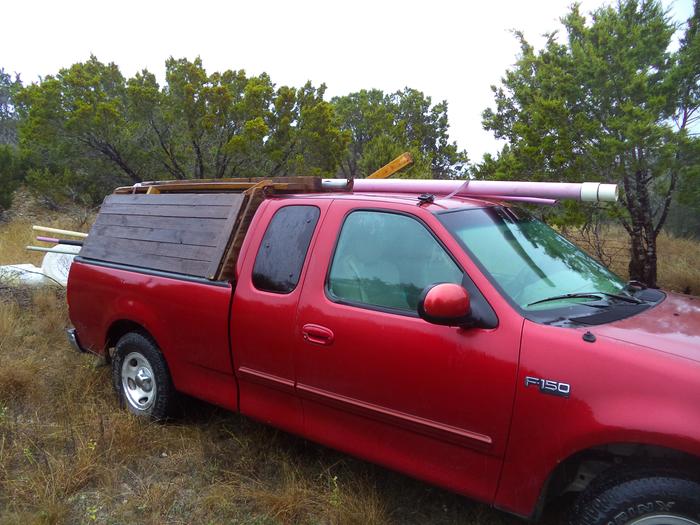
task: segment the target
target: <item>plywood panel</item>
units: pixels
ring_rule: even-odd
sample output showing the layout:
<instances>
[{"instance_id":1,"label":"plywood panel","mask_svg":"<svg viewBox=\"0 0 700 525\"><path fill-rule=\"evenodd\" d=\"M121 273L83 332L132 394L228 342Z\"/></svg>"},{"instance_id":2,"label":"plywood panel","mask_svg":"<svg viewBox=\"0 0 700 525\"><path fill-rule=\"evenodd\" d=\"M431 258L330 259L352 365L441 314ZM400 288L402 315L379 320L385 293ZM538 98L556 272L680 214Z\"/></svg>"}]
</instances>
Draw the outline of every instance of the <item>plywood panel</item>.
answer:
<instances>
[{"instance_id":1,"label":"plywood panel","mask_svg":"<svg viewBox=\"0 0 700 525\"><path fill-rule=\"evenodd\" d=\"M211 205L183 206L185 205L164 205L158 204L148 205L138 204L134 205L130 204L114 204L100 210L100 213L118 215L138 215L164 217L199 218L213 218L224 219L228 216L229 206ZM155 197L159 195L139 195L143 197Z\"/></svg>"},{"instance_id":2,"label":"plywood panel","mask_svg":"<svg viewBox=\"0 0 700 525\"><path fill-rule=\"evenodd\" d=\"M244 199L241 193L194 194L166 194L110 195L104 201L99 214L81 251L81 257L209 278L214 278L221 263L222 256L231 239L233 225L237 217Z\"/></svg>"},{"instance_id":3,"label":"plywood panel","mask_svg":"<svg viewBox=\"0 0 700 525\"><path fill-rule=\"evenodd\" d=\"M94 224L102 225L106 225L132 227L144 227L144 223L153 228L162 229L175 229L180 231L201 232L211 232L215 233L219 231L221 226L220 219L206 218L201 218L184 221L180 218L131 215L121 215L99 214Z\"/></svg>"}]
</instances>

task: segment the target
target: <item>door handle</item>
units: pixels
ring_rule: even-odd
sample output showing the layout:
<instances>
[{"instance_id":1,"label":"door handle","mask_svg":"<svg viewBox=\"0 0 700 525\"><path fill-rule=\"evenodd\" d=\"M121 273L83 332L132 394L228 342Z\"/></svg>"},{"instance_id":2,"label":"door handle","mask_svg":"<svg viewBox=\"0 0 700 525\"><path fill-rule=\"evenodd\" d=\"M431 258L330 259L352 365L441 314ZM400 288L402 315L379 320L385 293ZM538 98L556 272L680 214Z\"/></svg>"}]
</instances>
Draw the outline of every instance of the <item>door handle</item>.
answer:
<instances>
[{"instance_id":1,"label":"door handle","mask_svg":"<svg viewBox=\"0 0 700 525\"><path fill-rule=\"evenodd\" d=\"M303 340L316 344L323 345L331 345L334 340L334 335L331 330L322 326L314 324L305 324L302 329Z\"/></svg>"}]
</instances>

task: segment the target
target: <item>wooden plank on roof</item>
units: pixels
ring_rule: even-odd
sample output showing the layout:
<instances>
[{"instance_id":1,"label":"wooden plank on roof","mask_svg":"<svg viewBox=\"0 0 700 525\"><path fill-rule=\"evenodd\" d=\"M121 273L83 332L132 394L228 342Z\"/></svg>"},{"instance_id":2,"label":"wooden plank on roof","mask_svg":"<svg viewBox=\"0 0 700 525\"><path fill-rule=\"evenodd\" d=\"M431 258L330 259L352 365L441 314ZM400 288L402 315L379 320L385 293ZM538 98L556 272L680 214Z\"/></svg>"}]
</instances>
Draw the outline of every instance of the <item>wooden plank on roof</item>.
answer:
<instances>
[{"instance_id":1,"label":"wooden plank on roof","mask_svg":"<svg viewBox=\"0 0 700 525\"><path fill-rule=\"evenodd\" d=\"M405 152L387 164L383 166L371 174L366 178L373 179L381 179L388 178L405 167L413 163L413 159L410 152Z\"/></svg>"}]
</instances>

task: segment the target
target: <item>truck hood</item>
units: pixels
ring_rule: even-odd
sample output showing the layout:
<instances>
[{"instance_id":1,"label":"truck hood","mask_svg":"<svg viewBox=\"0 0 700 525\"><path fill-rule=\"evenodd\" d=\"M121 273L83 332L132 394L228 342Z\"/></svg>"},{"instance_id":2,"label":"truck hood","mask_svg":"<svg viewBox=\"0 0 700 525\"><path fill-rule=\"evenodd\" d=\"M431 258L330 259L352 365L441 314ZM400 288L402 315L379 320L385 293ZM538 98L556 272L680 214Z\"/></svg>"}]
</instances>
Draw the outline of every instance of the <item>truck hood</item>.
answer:
<instances>
[{"instance_id":1,"label":"truck hood","mask_svg":"<svg viewBox=\"0 0 700 525\"><path fill-rule=\"evenodd\" d=\"M629 318L596 327L590 329L597 335L602 336L642 346L700 362L700 298L667 292L666 298L657 305Z\"/></svg>"}]
</instances>

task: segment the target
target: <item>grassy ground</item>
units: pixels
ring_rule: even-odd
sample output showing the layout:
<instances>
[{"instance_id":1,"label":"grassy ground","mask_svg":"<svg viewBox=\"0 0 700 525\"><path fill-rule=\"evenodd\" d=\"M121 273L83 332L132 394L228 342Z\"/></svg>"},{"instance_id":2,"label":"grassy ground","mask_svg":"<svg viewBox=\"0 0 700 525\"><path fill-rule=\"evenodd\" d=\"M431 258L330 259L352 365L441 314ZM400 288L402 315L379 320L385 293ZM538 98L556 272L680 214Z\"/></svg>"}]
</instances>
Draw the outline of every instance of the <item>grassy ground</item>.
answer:
<instances>
[{"instance_id":1,"label":"grassy ground","mask_svg":"<svg viewBox=\"0 0 700 525\"><path fill-rule=\"evenodd\" d=\"M667 290L696 295L700 295L700 265L696 262L700 261L700 241L688 238L681 238L675 237L666 232L661 232L657 239L658 262L657 266L659 286ZM628 275L629 251L629 237L623 228L612 226L603 230L598 245L602 256L603 262L619 275L626 279ZM564 231L570 239L589 253L595 256L596 250L593 244L594 240L580 231Z\"/></svg>"},{"instance_id":2,"label":"grassy ground","mask_svg":"<svg viewBox=\"0 0 700 525\"><path fill-rule=\"evenodd\" d=\"M119 408L111 389L109 370L93 357L74 353L66 344L63 330L68 324L63 294L55 291L21 292L0 289L0 524L63 523L138 524L252 523L263 524L284 523L373 524L398 523L495 525L516 524L519 520L439 489L333 451L193 400L186 402L181 417L165 425L145 424ZM700 258L700 244L667 238L661 243L661 281L679 290L700 285L695 262ZM23 248L33 237L27 219L0 225L0 264L40 261L40 255L27 253ZM51 216L42 222L77 228L80 224ZM549 524L559 523L557 510L544 519Z\"/></svg>"}]
</instances>

